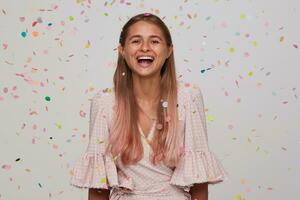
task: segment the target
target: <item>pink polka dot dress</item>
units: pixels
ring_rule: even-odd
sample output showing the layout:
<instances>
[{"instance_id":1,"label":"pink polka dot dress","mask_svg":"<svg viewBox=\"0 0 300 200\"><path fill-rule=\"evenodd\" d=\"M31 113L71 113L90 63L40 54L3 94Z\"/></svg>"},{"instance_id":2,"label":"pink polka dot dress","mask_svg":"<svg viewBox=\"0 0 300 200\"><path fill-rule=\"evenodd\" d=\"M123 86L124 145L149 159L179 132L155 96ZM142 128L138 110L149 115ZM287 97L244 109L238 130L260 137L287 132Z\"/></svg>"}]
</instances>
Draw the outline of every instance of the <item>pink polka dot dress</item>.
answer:
<instances>
[{"instance_id":1,"label":"pink polka dot dress","mask_svg":"<svg viewBox=\"0 0 300 200\"><path fill-rule=\"evenodd\" d=\"M83 188L102 188L111 190L109 199L116 200L191 200L189 189L193 184L207 182L210 184L215 184L223 181L229 177L224 168L213 152L209 149L205 114L204 109L203 97L199 87L186 85L178 83L178 109L180 124L180 130L184 137L184 153L175 169L172 169L162 164L158 165L154 165L149 161L151 150L150 146L146 141L152 139L156 132L155 129L156 122L154 122L149 134L144 134L140 126L139 127L144 150L144 157L137 164L124 167L119 159L113 159L111 156L104 154L108 141L109 131L112 124L111 121L113 117L114 93L106 93L98 92L92 99L90 110L89 143L87 149L80 159L75 164L72 170L72 175L70 180L70 184L76 187ZM148 135L146 139L145 135Z\"/></svg>"}]
</instances>

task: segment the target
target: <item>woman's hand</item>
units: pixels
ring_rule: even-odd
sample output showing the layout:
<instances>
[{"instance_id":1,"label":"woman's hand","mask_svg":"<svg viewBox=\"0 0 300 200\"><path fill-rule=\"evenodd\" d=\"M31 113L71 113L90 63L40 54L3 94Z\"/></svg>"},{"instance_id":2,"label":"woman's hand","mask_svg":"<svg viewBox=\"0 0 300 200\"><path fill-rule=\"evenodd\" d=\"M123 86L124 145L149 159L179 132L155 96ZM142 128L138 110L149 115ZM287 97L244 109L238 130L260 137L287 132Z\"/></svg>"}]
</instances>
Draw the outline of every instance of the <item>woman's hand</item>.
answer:
<instances>
[{"instance_id":1,"label":"woman's hand","mask_svg":"<svg viewBox=\"0 0 300 200\"><path fill-rule=\"evenodd\" d=\"M206 181L205 183L195 184L190 188L191 200L208 200L208 184Z\"/></svg>"},{"instance_id":2,"label":"woman's hand","mask_svg":"<svg viewBox=\"0 0 300 200\"><path fill-rule=\"evenodd\" d=\"M109 198L110 191L106 189L97 189L89 188L88 195L88 200L108 200Z\"/></svg>"}]
</instances>

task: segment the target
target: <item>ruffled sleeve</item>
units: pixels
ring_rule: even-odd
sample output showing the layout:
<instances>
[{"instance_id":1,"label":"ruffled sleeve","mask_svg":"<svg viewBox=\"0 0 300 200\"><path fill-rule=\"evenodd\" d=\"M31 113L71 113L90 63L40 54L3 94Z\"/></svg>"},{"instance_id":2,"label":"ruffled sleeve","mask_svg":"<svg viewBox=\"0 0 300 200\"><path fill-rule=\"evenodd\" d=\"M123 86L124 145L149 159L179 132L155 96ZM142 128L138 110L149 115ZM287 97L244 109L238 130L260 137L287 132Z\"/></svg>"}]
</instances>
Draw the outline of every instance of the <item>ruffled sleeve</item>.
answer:
<instances>
[{"instance_id":1,"label":"ruffled sleeve","mask_svg":"<svg viewBox=\"0 0 300 200\"><path fill-rule=\"evenodd\" d=\"M199 87L194 86L186 90L183 106L185 107L184 112L185 117L184 140L184 152L179 163L175 169L171 178L170 184L183 187L188 191L191 186L196 183L202 183L207 182L210 184L215 184L223 181L227 179L228 175L224 168L213 152L209 149L205 114L204 111L204 106L203 97L201 91Z\"/></svg>"},{"instance_id":2,"label":"ruffled sleeve","mask_svg":"<svg viewBox=\"0 0 300 200\"><path fill-rule=\"evenodd\" d=\"M89 137L89 142L87 148L85 152L82 156L75 164L71 172L71 177L70 184L77 187L84 188L112 189L110 188L118 185L117 170L115 163L111 156L105 154L105 150L108 143L108 134L109 136L107 113L105 108L107 107L107 100L105 99L106 95L99 92L92 98L90 106Z\"/></svg>"}]
</instances>

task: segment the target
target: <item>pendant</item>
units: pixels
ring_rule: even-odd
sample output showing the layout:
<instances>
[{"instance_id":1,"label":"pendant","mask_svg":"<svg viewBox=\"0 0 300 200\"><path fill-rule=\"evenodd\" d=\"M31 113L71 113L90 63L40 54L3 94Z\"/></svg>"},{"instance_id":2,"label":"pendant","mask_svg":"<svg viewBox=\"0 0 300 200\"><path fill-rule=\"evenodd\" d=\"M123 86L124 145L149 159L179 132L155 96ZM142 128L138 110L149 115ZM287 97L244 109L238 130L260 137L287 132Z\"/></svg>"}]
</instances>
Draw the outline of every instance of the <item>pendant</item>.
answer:
<instances>
[{"instance_id":1,"label":"pendant","mask_svg":"<svg viewBox=\"0 0 300 200\"><path fill-rule=\"evenodd\" d=\"M158 123L156 126L157 129L160 130L161 130L163 126L162 125L161 123Z\"/></svg>"}]
</instances>

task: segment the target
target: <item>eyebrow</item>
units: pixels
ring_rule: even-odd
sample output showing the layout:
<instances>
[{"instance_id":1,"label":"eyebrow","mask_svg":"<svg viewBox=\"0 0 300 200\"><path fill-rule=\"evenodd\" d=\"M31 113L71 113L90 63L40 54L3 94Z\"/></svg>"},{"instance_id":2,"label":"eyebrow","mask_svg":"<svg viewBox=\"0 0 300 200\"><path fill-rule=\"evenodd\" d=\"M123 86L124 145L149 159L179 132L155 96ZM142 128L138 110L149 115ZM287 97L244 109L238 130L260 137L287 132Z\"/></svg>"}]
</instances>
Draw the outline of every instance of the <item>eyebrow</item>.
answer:
<instances>
[{"instance_id":1,"label":"eyebrow","mask_svg":"<svg viewBox=\"0 0 300 200\"><path fill-rule=\"evenodd\" d=\"M148 37L153 38L157 38L162 41L161 37L160 37L157 35L151 35ZM134 35L128 38L130 39L127 40L131 40L131 39L136 37L141 38L143 37L140 35Z\"/></svg>"}]
</instances>

